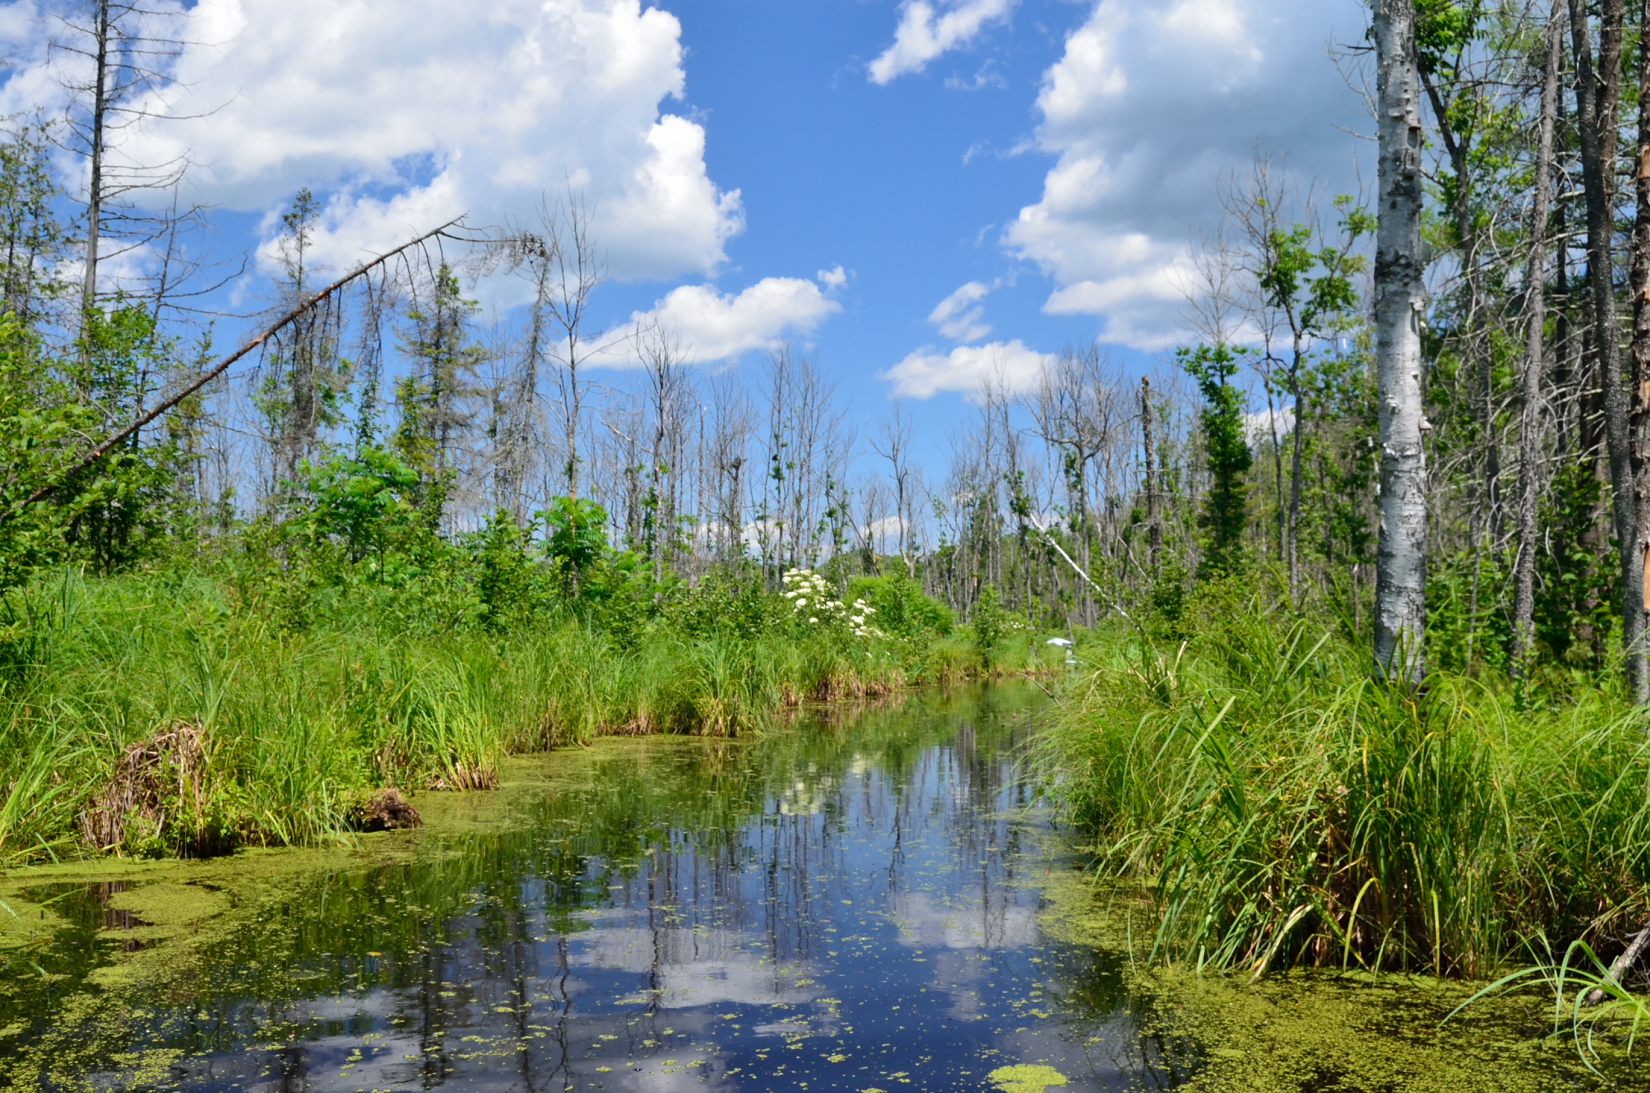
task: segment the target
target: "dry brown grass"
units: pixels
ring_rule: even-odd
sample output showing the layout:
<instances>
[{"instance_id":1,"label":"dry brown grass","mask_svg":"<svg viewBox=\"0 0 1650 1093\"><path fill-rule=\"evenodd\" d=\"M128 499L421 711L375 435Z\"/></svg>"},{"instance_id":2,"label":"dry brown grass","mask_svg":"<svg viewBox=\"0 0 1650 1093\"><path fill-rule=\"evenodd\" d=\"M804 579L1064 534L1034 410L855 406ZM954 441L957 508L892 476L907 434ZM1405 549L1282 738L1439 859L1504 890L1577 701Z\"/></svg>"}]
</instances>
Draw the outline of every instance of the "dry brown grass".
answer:
<instances>
[{"instance_id":1,"label":"dry brown grass","mask_svg":"<svg viewBox=\"0 0 1650 1093\"><path fill-rule=\"evenodd\" d=\"M142 841L170 845L185 853L206 854L224 849L202 824L208 812L210 791L207 730L196 723L176 720L150 736L127 746L121 753L107 784L86 802L77 819L82 838L93 848L104 851L129 848Z\"/></svg>"}]
</instances>

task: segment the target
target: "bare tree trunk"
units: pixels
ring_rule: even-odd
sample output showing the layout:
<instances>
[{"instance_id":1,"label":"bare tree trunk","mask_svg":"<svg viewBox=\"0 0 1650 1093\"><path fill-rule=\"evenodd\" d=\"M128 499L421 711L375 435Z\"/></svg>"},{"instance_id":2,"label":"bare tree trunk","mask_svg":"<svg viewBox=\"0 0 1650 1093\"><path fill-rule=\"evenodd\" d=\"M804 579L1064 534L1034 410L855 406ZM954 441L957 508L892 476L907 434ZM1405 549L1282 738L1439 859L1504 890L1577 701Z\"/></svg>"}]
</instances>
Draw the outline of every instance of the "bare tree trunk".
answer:
<instances>
[{"instance_id":1,"label":"bare tree trunk","mask_svg":"<svg viewBox=\"0 0 1650 1093\"><path fill-rule=\"evenodd\" d=\"M1443 89L1429 73L1421 73L1422 85L1432 106L1440 138L1455 176L1451 212L1460 254L1460 274L1465 294L1460 342L1464 368L1477 381L1481 436L1481 493L1471 515L1471 538L1476 572L1486 541L1496 539L1500 522L1500 453L1495 427L1494 353L1482 338L1480 313L1484 300L1478 263L1481 233L1473 217L1471 171L1476 133L1473 120L1458 126L1453 109L1465 102L1471 110L1474 102L1461 93L1448 100L1443 96L1452 89L1448 84ZM1450 82L1458 88L1464 84L1458 58ZM1475 575L1473 596L1476 601L1477 579Z\"/></svg>"},{"instance_id":2,"label":"bare tree trunk","mask_svg":"<svg viewBox=\"0 0 1650 1093\"><path fill-rule=\"evenodd\" d=\"M1538 535L1540 483L1538 463L1541 442L1546 310L1545 270L1549 220L1551 213L1553 151L1564 14L1559 2L1555 0L1550 14L1539 126L1529 256L1525 274L1527 346L1522 383L1520 438L1520 497L1517 556L1515 561L1511 669L1517 679L1525 675L1533 646L1533 584Z\"/></svg>"},{"instance_id":3,"label":"bare tree trunk","mask_svg":"<svg viewBox=\"0 0 1650 1093\"><path fill-rule=\"evenodd\" d=\"M1633 333L1631 347L1633 362L1633 393L1629 426L1635 512L1637 582L1624 596L1624 608L1635 621L1634 627L1642 643L1650 620L1650 585L1645 584L1650 568L1644 550L1650 547L1650 62L1641 46L1639 53L1639 144L1635 180L1636 212L1632 243ZM1642 704L1650 701L1650 665L1646 664L1644 650L1628 648L1636 700ZM1641 27L1650 27L1650 0L1642 0Z\"/></svg>"},{"instance_id":4,"label":"bare tree trunk","mask_svg":"<svg viewBox=\"0 0 1650 1093\"><path fill-rule=\"evenodd\" d=\"M89 139L90 169L87 198L87 220L85 265L82 281L82 323L95 307L102 212L103 170L102 166L106 124L105 113L108 102L108 48L112 28L109 0L99 0L95 33L95 73L94 77L91 128Z\"/></svg>"},{"instance_id":5,"label":"bare tree trunk","mask_svg":"<svg viewBox=\"0 0 1650 1093\"><path fill-rule=\"evenodd\" d=\"M1284 480L1283 441L1279 433L1275 389L1273 381L1273 357L1269 343L1264 350L1265 369L1263 376L1269 434L1272 444L1271 451L1276 502L1276 514L1277 555L1280 563L1287 566L1288 513Z\"/></svg>"},{"instance_id":6,"label":"bare tree trunk","mask_svg":"<svg viewBox=\"0 0 1650 1093\"><path fill-rule=\"evenodd\" d=\"M1299 529L1302 494L1303 435L1306 399L1302 379L1305 358L1304 333L1298 328L1294 331L1290 376L1291 390L1294 397L1293 420L1291 430L1290 482L1286 531L1286 559L1291 602L1297 605L1301 602L1301 579L1299 559Z\"/></svg>"},{"instance_id":7,"label":"bare tree trunk","mask_svg":"<svg viewBox=\"0 0 1650 1093\"><path fill-rule=\"evenodd\" d=\"M559 345L555 351L563 415L564 468L563 475L566 497L579 500L581 459L578 436L583 416L583 391L580 384L580 369L591 353L600 353L604 346L587 347L584 328L591 296L605 279L604 261L589 236L589 215L581 196L569 189L563 205L541 209L542 234L538 243L548 262L554 265L548 296L549 314L560 330Z\"/></svg>"},{"instance_id":8,"label":"bare tree trunk","mask_svg":"<svg viewBox=\"0 0 1650 1093\"><path fill-rule=\"evenodd\" d=\"M687 409L688 385L682 353L673 333L656 325L636 330L637 347L647 376L653 430L651 448L648 454L648 489L642 536L648 547L656 583L662 585L666 571L674 564L677 527L677 484L681 471L680 460L682 418Z\"/></svg>"},{"instance_id":9,"label":"bare tree trunk","mask_svg":"<svg viewBox=\"0 0 1650 1093\"><path fill-rule=\"evenodd\" d=\"M1144 484L1148 525L1150 569L1154 580L1160 572L1162 541L1162 524L1158 500L1159 491L1152 403L1149 378L1142 376L1140 398L1143 448L1144 452Z\"/></svg>"},{"instance_id":10,"label":"bare tree trunk","mask_svg":"<svg viewBox=\"0 0 1650 1093\"><path fill-rule=\"evenodd\" d=\"M1636 495L1634 491L1628 399L1621 372L1616 304L1614 292L1612 244L1617 117L1619 106L1624 0L1602 0L1600 19L1600 43L1596 72L1593 62L1585 0L1570 0L1571 30L1576 58L1576 88L1588 230L1589 280L1595 315L1594 338L1598 379L1602 389L1614 519L1621 569L1618 592L1630 686L1640 702L1650 697L1650 682L1643 650L1644 619L1642 577L1644 562L1640 554Z\"/></svg>"},{"instance_id":11,"label":"bare tree trunk","mask_svg":"<svg viewBox=\"0 0 1650 1093\"><path fill-rule=\"evenodd\" d=\"M885 422L881 439L871 441L872 451L888 461L895 494L895 514L898 549L909 579L915 580L915 555L911 545L910 529L911 519L910 474L909 452L911 440L910 422L903 415L900 404L896 402L891 421Z\"/></svg>"},{"instance_id":12,"label":"bare tree trunk","mask_svg":"<svg viewBox=\"0 0 1650 1093\"><path fill-rule=\"evenodd\" d=\"M550 298L553 263L542 239L524 234L519 244L523 249L523 261L534 286L525 339L512 374L504 378L506 394L501 408L497 461L496 507L509 512L517 527L525 526L527 510L527 481L540 437L538 426L539 371L548 338L546 327Z\"/></svg>"},{"instance_id":13,"label":"bare tree trunk","mask_svg":"<svg viewBox=\"0 0 1650 1093\"><path fill-rule=\"evenodd\" d=\"M1423 266L1420 258L1421 184L1421 130L1413 0L1375 0L1373 26L1377 60L1377 110L1379 153L1379 215L1375 267L1375 332L1380 408L1380 539L1377 576L1375 654L1379 671L1417 685L1424 677L1426 542L1427 521L1420 323L1423 306Z\"/></svg>"}]
</instances>

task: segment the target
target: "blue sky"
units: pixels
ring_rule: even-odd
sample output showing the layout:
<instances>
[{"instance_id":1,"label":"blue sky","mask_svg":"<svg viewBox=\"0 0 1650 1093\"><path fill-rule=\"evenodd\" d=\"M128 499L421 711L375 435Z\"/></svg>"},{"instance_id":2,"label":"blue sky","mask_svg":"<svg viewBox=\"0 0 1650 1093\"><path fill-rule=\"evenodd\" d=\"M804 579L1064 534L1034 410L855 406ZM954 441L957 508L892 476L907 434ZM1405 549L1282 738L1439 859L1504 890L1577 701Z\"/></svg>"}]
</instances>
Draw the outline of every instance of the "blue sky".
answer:
<instances>
[{"instance_id":1,"label":"blue sky","mask_svg":"<svg viewBox=\"0 0 1650 1093\"><path fill-rule=\"evenodd\" d=\"M986 377L1025 391L1046 355L1097 338L1126 373L1159 367L1189 334L1185 296L1196 293L1195 265L1220 227L1218 190L1259 152L1280 157L1279 173L1322 196L1357 188L1369 169L1364 103L1326 50L1361 40L1368 16L1361 0L664 0L494 0L483 7L419 0L202 0L172 4L190 42L155 106L200 118L148 125L125 136L119 154L151 163L188 150L191 195L215 207L211 247L220 259L254 259L232 297L246 307L267 297L277 213L301 185L324 201L318 253L340 267L461 211L479 225L530 220L541 195L573 184L594 208L594 236L614 275L595 300L595 326L626 329L642 314L663 320L707 369L756 369L766 348L784 339L808 351L841 393L851 422L870 434L895 396L910 403L924 449L936 453ZM60 100L62 73L43 48L55 0L0 2L0 39L12 60L0 107L9 113ZM476 289L491 310L505 314L520 289L499 282Z\"/></svg>"}]
</instances>

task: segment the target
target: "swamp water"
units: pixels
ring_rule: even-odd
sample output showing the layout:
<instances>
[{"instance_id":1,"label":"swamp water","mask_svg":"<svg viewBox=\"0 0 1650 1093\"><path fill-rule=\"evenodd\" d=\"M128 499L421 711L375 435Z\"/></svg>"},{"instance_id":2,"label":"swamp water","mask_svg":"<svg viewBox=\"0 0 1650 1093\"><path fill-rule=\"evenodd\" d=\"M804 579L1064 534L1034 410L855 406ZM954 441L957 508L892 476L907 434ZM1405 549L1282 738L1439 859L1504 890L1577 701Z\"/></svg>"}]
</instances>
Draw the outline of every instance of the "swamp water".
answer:
<instances>
[{"instance_id":1,"label":"swamp water","mask_svg":"<svg viewBox=\"0 0 1650 1093\"><path fill-rule=\"evenodd\" d=\"M422 798L426 830L367 837L346 850L254 852L210 862L56 867L18 872L0 883L0 1089L987 1090L1212 1088L1314 1090L1587 1088L1567 1046L1491 1037L1487 1025L1437 1029L1454 998L1414 997L1421 987L1312 986L1304 996L1163 978L1128 964L1116 913L1098 915L1023 771L1024 749L1046 700L1032 687L997 687L808 721L752 741L626 739L509 764L500 792Z\"/></svg>"}]
</instances>

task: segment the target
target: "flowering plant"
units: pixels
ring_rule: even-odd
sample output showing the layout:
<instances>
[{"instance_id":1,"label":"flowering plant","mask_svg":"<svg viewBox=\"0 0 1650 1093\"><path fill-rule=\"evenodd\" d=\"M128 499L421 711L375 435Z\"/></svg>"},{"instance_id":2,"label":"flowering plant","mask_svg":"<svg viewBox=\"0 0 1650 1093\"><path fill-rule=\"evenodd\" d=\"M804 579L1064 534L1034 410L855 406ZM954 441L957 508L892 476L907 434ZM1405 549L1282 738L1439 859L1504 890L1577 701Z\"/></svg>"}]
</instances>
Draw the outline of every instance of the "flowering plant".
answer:
<instances>
[{"instance_id":1,"label":"flowering plant","mask_svg":"<svg viewBox=\"0 0 1650 1093\"><path fill-rule=\"evenodd\" d=\"M805 619L809 626L841 624L857 637L867 639L884 637L883 632L869 622L876 610L860 597L850 605L846 605L836 597L830 583L825 577L807 569L793 568L783 574L784 596L792 605L794 616Z\"/></svg>"}]
</instances>

